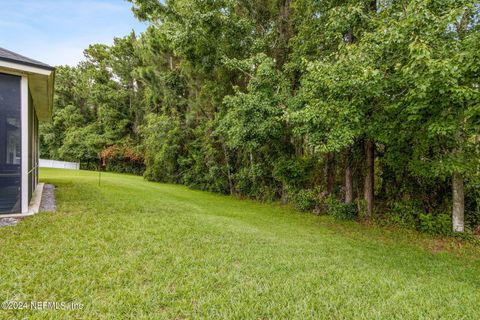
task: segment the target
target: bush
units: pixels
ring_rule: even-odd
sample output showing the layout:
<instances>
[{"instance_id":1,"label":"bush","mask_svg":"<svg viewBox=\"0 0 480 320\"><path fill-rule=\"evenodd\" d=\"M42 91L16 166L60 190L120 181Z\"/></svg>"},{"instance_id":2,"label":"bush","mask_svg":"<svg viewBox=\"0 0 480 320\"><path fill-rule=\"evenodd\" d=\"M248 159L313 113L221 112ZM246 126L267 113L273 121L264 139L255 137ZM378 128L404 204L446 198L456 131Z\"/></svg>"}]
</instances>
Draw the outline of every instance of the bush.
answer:
<instances>
[{"instance_id":1,"label":"bush","mask_svg":"<svg viewBox=\"0 0 480 320\"><path fill-rule=\"evenodd\" d=\"M139 175L143 174L145 166L144 165L144 155L140 152L134 148L129 146L123 145L113 145L102 151L101 154L102 162L106 163L106 170L121 173L127 173Z\"/></svg>"},{"instance_id":2,"label":"bush","mask_svg":"<svg viewBox=\"0 0 480 320\"><path fill-rule=\"evenodd\" d=\"M269 179L270 173L266 165L264 164L255 164L251 166L241 168L239 172L235 174L234 178L236 181L235 190L240 195L259 200L268 202L276 200L279 196L278 191L273 184L271 179Z\"/></svg>"},{"instance_id":3,"label":"bush","mask_svg":"<svg viewBox=\"0 0 480 320\"><path fill-rule=\"evenodd\" d=\"M347 204L340 201L332 196L330 196L325 199L325 202L328 208L328 214L338 219L343 220L352 220L356 218L358 214L357 210L357 206L353 203Z\"/></svg>"},{"instance_id":4,"label":"bush","mask_svg":"<svg viewBox=\"0 0 480 320\"><path fill-rule=\"evenodd\" d=\"M478 177L470 177L471 181L467 183L466 195L465 202L465 225L469 228L473 230L479 229L480 223L480 182Z\"/></svg>"},{"instance_id":5,"label":"bush","mask_svg":"<svg viewBox=\"0 0 480 320\"><path fill-rule=\"evenodd\" d=\"M414 201L409 200L403 201L391 201L387 205L388 208L383 217L378 221L382 224L391 225L391 224L411 229L415 229L418 225L418 218L419 214L422 210L419 204Z\"/></svg>"},{"instance_id":6,"label":"bush","mask_svg":"<svg viewBox=\"0 0 480 320\"><path fill-rule=\"evenodd\" d=\"M437 215L427 214L419 214L419 223L418 227L419 231L424 232L430 234L436 234L446 236L452 234L452 224L451 215L442 213Z\"/></svg>"},{"instance_id":7,"label":"bush","mask_svg":"<svg viewBox=\"0 0 480 320\"><path fill-rule=\"evenodd\" d=\"M292 205L297 209L301 211L311 211L316 208L317 204L318 204L317 193L315 190L305 189L303 189L293 194L291 201Z\"/></svg>"}]
</instances>

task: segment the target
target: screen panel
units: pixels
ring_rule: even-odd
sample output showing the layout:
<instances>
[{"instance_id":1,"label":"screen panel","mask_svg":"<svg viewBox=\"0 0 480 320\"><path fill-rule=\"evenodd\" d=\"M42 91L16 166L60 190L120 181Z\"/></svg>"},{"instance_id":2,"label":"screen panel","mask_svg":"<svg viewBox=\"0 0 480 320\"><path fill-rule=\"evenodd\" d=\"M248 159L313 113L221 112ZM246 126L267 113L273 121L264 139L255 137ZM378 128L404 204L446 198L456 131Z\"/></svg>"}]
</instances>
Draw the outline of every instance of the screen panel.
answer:
<instances>
[{"instance_id":1,"label":"screen panel","mask_svg":"<svg viewBox=\"0 0 480 320\"><path fill-rule=\"evenodd\" d=\"M22 155L21 134L21 77L17 76L0 73L0 214L11 213L21 213L21 159Z\"/></svg>"}]
</instances>

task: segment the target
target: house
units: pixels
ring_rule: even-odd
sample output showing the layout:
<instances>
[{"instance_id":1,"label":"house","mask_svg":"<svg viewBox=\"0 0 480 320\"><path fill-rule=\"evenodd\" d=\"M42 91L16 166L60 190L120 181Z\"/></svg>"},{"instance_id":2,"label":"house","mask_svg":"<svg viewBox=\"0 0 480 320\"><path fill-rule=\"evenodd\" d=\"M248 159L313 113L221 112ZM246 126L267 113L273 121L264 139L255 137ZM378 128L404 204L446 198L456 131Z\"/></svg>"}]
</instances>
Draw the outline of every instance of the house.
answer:
<instances>
[{"instance_id":1,"label":"house","mask_svg":"<svg viewBox=\"0 0 480 320\"><path fill-rule=\"evenodd\" d=\"M38 130L39 122L52 120L52 116L54 81L54 68L46 64L20 55L0 47L0 217L29 215L36 212L35 206L30 206L32 198L36 199L41 192L38 182L39 145Z\"/></svg>"}]
</instances>

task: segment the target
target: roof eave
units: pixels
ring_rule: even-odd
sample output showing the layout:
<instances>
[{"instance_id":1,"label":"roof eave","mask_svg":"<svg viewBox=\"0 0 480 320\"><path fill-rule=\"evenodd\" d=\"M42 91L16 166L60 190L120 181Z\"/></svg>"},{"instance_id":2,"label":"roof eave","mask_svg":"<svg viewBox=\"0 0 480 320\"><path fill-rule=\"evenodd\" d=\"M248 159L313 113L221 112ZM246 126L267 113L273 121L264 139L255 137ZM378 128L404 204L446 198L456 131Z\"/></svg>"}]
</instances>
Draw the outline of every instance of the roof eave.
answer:
<instances>
[{"instance_id":1,"label":"roof eave","mask_svg":"<svg viewBox=\"0 0 480 320\"><path fill-rule=\"evenodd\" d=\"M0 72L24 76L28 76L29 87L36 113L39 120L45 122L49 122L52 120L53 108L54 84L54 78L55 70L53 67L48 69L44 67L27 65L28 64L9 61L5 59L0 59Z\"/></svg>"},{"instance_id":2,"label":"roof eave","mask_svg":"<svg viewBox=\"0 0 480 320\"><path fill-rule=\"evenodd\" d=\"M42 64L37 64L32 62L22 61L17 60L4 57L0 57L0 60L3 61L12 63L20 65L28 66L29 67L33 67L50 71L52 71L56 69L54 67Z\"/></svg>"}]
</instances>

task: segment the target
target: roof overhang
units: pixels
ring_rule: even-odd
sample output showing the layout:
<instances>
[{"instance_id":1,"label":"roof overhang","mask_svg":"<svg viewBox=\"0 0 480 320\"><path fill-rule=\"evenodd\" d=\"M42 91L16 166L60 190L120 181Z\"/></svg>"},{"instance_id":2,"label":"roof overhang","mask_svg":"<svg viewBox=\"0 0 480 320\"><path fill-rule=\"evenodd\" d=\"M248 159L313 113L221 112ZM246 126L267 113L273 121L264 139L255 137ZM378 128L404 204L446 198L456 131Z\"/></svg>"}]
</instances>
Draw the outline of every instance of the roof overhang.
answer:
<instances>
[{"instance_id":1,"label":"roof overhang","mask_svg":"<svg viewBox=\"0 0 480 320\"><path fill-rule=\"evenodd\" d=\"M29 89L33 102L34 107L39 121L49 122L52 120L54 87L54 68L41 67L17 63L10 61L0 60L0 72L24 76L28 76Z\"/></svg>"}]
</instances>

